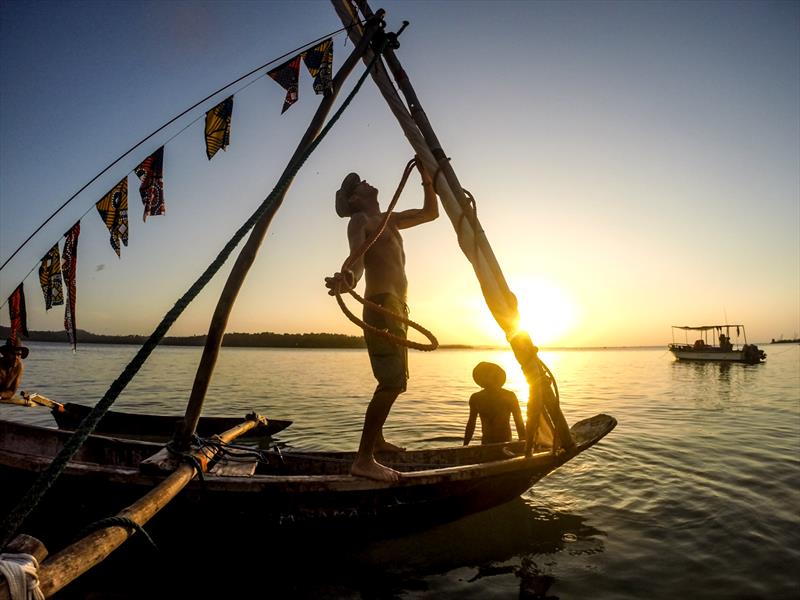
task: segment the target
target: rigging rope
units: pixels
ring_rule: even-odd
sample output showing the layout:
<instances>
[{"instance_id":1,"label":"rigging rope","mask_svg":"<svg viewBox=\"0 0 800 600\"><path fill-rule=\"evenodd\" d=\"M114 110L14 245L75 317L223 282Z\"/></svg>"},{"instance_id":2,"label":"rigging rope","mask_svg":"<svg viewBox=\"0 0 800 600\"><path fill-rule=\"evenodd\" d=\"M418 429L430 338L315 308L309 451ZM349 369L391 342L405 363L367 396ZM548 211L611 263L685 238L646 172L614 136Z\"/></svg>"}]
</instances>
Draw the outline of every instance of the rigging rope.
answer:
<instances>
[{"instance_id":1,"label":"rigging rope","mask_svg":"<svg viewBox=\"0 0 800 600\"><path fill-rule=\"evenodd\" d=\"M232 237L212 262L189 289L167 313L134 357L83 421L46 469L42 471L26 493L4 520L0 529L0 550L6 546L22 523L37 505L71 460L119 395L133 378L176 320L222 266L241 240L257 222L285 192L295 175L339 119L360 89L379 58L381 53L376 53L352 90L335 113L317 136L289 166L272 191L246 222Z\"/></svg>"},{"instance_id":2,"label":"rigging rope","mask_svg":"<svg viewBox=\"0 0 800 600\"><path fill-rule=\"evenodd\" d=\"M333 292L339 306L348 319L363 329L400 345L423 351L434 351L438 346L438 340L431 332L419 324L376 303L362 297L351 288L346 290L335 288ZM419 343L393 334L385 329L380 329L363 321L353 314L346 306L341 296L343 291L345 291L367 308L403 323L423 334L429 340L428 344ZM416 156L407 163L397 189L378 228L362 244L357 250L349 255L342 265L339 273L344 273L373 246L379 237L383 234L408 178L417 163Z\"/></svg>"},{"instance_id":3,"label":"rigging rope","mask_svg":"<svg viewBox=\"0 0 800 600\"><path fill-rule=\"evenodd\" d=\"M365 21L359 21L301 45L294 49L252 70L208 95L185 110L151 133L135 144L108 165L70 197L57 209L35 230L20 245L0 266L0 272L38 232L63 209L94 182L137 148L154 136L179 119L205 102L257 72L303 49L358 25L362 25ZM164 143L166 144L204 116L201 115ZM249 83L243 89L265 76L267 74L263 74ZM86 215L93 208L89 208L80 218ZM33 268L23 279L27 278L36 267Z\"/></svg>"}]
</instances>

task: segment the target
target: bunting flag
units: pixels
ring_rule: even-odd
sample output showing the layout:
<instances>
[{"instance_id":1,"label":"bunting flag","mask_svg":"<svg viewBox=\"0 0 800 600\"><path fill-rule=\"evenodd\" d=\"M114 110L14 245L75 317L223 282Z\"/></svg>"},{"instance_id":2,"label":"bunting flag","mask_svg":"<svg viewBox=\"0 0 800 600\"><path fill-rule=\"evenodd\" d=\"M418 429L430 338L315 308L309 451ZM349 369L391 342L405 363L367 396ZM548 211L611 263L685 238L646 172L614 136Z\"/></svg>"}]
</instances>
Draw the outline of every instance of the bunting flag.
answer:
<instances>
[{"instance_id":1,"label":"bunting flag","mask_svg":"<svg viewBox=\"0 0 800 600\"><path fill-rule=\"evenodd\" d=\"M127 174L115 187L96 203L97 210L110 232L110 242L118 257L120 256L120 239L126 247L128 244L128 214L127 216L128 203L127 199L128 195Z\"/></svg>"},{"instance_id":2,"label":"bunting flag","mask_svg":"<svg viewBox=\"0 0 800 600\"><path fill-rule=\"evenodd\" d=\"M67 301L65 309L65 316L64 325L74 350L77 344L75 315L76 311L76 289L77 255L78 238L80 234L80 220L65 234L65 239L62 260L62 268L67 290Z\"/></svg>"},{"instance_id":3,"label":"bunting flag","mask_svg":"<svg viewBox=\"0 0 800 600\"><path fill-rule=\"evenodd\" d=\"M314 89L317 94L323 94L332 91L332 79L333 45L332 38L328 38L314 47L306 51L303 55L304 62L309 72L314 79Z\"/></svg>"},{"instance_id":4,"label":"bunting flag","mask_svg":"<svg viewBox=\"0 0 800 600\"><path fill-rule=\"evenodd\" d=\"M26 338L29 336L27 325L26 309L23 283L20 283L8 299L10 322L10 330L9 339L13 345L17 345L17 337L19 333L23 334Z\"/></svg>"},{"instance_id":5,"label":"bunting flag","mask_svg":"<svg viewBox=\"0 0 800 600\"><path fill-rule=\"evenodd\" d=\"M205 129L205 133L207 157L210 160L220 149L225 150L229 144L233 102L233 97L232 95L206 113Z\"/></svg>"},{"instance_id":6,"label":"bunting flag","mask_svg":"<svg viewBox=\"0 0 800 600\"><path fill-rule=\"evenodd\" d=\"M64 303L62 282L61 265L61 259L57 242L42 259L39 271L39 278L44 297L47 311L55 305L61 305Z\"/></svg>"},{"instance_id":7,"label":"bunting flag","mask_svg":"<svg viewBox=\"0 0 800 600\"><path fill-rule=\"evenodd\" d=\"M287 91L281 115L293 104L298 100L298 90L300 59L301 61L302 53L277 67L267 74Z\"/></svg>"},{"instance_id":8,"label":"bunting flag","mask_svg":"<svg viewBox=\"0 0 800 600\"><path fill-rule=\"evenodd\" d=\"M163 146L147 158L135 169L135 173L141 182L139 189L140 194L144 207L143 220L145 223L148 216L156 216L165 214L165 208L163 184L163 160L164 148Z\"/></svg>"}]
</instances>

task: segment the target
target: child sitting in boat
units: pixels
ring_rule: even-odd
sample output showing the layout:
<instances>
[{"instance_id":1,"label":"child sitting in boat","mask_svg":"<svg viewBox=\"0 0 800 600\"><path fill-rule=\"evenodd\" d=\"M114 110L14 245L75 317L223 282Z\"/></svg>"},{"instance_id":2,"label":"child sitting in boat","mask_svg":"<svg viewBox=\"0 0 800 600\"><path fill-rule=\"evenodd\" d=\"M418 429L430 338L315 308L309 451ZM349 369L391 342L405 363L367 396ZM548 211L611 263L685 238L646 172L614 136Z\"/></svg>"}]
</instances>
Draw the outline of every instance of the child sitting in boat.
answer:
<instances>
[{"instance_id":1,"label":"child sitting in boat","mask_svg":"<svg viewBox=\"0 0 800 600\"><path fill-rule=\"evenodd\" d=\"M473 369L473 379L483 389L473 394L469 400L470 412L464 435L464 446L468 445L473 435L477 418L480 417L482 433L481 444L487 444L511 441L512 436L509 422L509 418L513 415L519 440L525 440L525 427L517 398L514 392L502 388L506 380L506 373L499 365L487 362L481 362Z\"/></svg>"}]
</instances>

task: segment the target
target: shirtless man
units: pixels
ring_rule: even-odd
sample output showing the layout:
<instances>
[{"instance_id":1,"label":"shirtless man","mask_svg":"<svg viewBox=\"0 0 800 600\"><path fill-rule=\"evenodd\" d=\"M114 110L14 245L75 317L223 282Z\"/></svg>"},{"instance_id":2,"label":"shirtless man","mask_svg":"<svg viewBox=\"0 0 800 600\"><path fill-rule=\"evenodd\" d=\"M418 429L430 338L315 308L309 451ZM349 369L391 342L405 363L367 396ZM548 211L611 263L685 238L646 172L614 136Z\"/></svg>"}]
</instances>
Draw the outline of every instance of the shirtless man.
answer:
<instances>
[{"instance_id":1,"label":"shirtless man","mask_svg":"<svg viewBox=\"0 0 800 600\"><path fill-rule=\"evenodd\" d=\"M513 392L502 387L506 380L506 372L495 363L481 362L473 369L473 379L483 389L471 396L469 402L470 412L464 435L464 446L468 445L472 438L478 416L480 417L482 433L481 444L487 444L511 441L512 437L509 422L510 417L513 416L519 440L525 440L525 427L517 397Z\"/></svg>"},{"instance_id":2,"label":"shirtless man","mask_svg":"<svg viewBox=\"0 0 800 600\"><path fill-rule=\"evenodd\" d=\"M0 399L5 400L12 398L17 390L22 378L24 367L22 362L28 355L28 348L16 345L14 345L9 338L3 346L0 346Z\"/></svg>"},{"instance_id":3,"label":"shirtless man","mask_svg":"<svg viewBox=\"0 0 800 600\"><path fill-rule=\"evenodd\" d=\"M354 263L351 269L325 279L330 295L336 290L352 289L364 274L365 278L365 298L397 314L407 316L407 280L405 270L405 256L400 231L438 218L437 199L431 176L418 164L424 190L424 203L422 209L411 209L392 213L385 230L365 254ZM382 428L396 398L406 390L407 370L407 348L365 330L365 337L373 373L378 383L366 412L358 453L351 467L351 474L388 482L397 481L400 476L398 472L377 462L374 457L375 451L397 451L402 449L384 440ZM339 217L350 217L347 231L351 254L356 252L380 225L385 215L380 209L378 201L378 190L354 173L350 173L344 180L340 189L336 194L336 211ZM363 317L364 322L402 338L406 338L406 325L365 307Z\"/></svg>"}]
</instances>

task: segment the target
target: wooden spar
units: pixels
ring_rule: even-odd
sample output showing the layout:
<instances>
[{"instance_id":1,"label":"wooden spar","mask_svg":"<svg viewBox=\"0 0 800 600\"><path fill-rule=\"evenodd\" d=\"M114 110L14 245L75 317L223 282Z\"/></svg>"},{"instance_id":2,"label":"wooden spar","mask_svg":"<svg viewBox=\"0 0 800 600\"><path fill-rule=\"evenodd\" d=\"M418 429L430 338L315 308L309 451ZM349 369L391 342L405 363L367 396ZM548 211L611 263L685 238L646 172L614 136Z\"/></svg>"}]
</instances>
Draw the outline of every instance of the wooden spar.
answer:
<instances>
[{"instance_id":1,"label":"wooden spar","mask_svg":"<svg viewBox=\"0 0 800 600\"><path fill-rule=\"evenodd\" d=\"M0 399L0 404L9 404L23 406L43 406L58 411L64 411L63 405L37 393L32 393L20 392L20 396L13 396L10 398L6 398Z\"/></svg>"},{"instance_id":2,"label":"wooden spar","mask_svg":"<svg viewBox=\"0 0 800 600\"><path fill-rule=\"evenodd\" d=\"M253 263L273 217L281 205L285 194L285 190L255 225L245 245L237 258L219 299L210 324L203 353L198 368L184 419L183 430L177 440L179 447L188 447L189 441L197 426L230 314L243 282ZM282 175L281 179L287 175L289 167L317 136L322 128L325 120L344 82L368 47L370 39L379 26L374 22L368 25L364 37L355 47L335 76L332 82L332 92L323 98L310 124Z\"/></svg>"},{"instance_id":3,"label":"wooden spar","mask_svg":"<svg viewBox=\"0 0 800 600\"><path fill-rule=\"evenodd\" d=\"M39 575L40 588L46 597L53 594L106 558L133 534L131 528L124 526L110 526L93 532L54 555L40 566ZM194 465L183 463L161 483L135 503L119 512L116 516L131 519L140 525L144 525L176 496L194 477L196 470ZM248 416L248 420L214 437L223 442L231 442L263 421L263 418ZM211 447L191 452L205 469L209 459L216 454L217 450ZM8 598L8 586L4 580L0 584L0 600Z\"/></svg>"},{"instance_id":4,"label":"wooden spar","mask_svg":"<svg viewBox=\"0 0 800 600\"><path fill-rule=\"evenodd\" d=\"M519 316L516 298L509 289L500 267L474 212L405 72L392 49L387 49L383 54L410 107L410 111L403 103L381 64L376 64L372 77L415 151L427 170L432 173L440 171L444 176L444 182L437 177L436 188L444 209L457 232L460 247L472 264L488 306L494 317L505 333L530 386L529 423L538 423L541 417L541 405L545 405L558 441L569 440L569 427L561 412L530 335L518 329ZM330 0L354 42L358 43L361 34L356 14L348 0ZM357 0L365 18L373 14L365 0ZM365 61L371 59L369 51L364 57ZM529 452L533 446L529 437Z\"/></svg>"}]
</instances>

